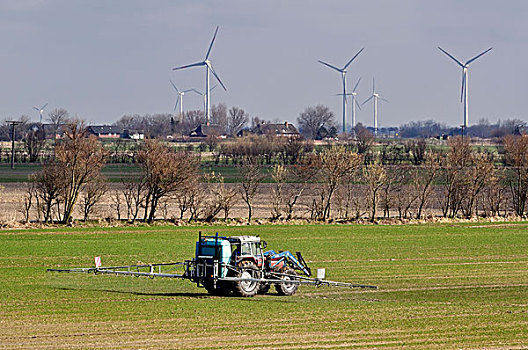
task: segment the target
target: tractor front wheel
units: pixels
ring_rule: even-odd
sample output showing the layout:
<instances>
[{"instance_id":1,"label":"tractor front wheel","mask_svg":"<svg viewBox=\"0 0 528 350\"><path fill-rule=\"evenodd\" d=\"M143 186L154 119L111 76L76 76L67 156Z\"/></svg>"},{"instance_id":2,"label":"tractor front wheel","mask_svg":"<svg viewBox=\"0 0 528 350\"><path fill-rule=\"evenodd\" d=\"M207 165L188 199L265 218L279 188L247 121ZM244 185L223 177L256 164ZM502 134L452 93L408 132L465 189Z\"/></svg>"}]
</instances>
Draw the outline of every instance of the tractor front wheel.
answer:
<instances>
[{"instance_id":1,"label":"tractor front wheel","mask_svg":"<svg viewBox=\"0 0 528 350\"><path fill-rule=\"evenodd\" d=\"M251 281L243 280L234 282L234 291L236 295L244 297L253 297L258 292L260 287L260 283L256 281ZM238 278L247 279L259 279L259 271L256 265L252 262L247 260L240 263L239 268Z\"/></svg>"},{"instance_id":2,"label":"tractor front wheel","mask_svg":"<svg viewBox=\"0 0 528 350\"><path fill-rule=\"evenodd\" d=\"M284 282L275 285L276 290L279 295L288 296L294 295L300 285L296 283L288 283L288 281L296 281L297 279L295 276L297 275L295 270L289 267L287 267L281 271L284 274L290 275L288 276L284 275L280 277Z\"/></svg>"}]
</instances>

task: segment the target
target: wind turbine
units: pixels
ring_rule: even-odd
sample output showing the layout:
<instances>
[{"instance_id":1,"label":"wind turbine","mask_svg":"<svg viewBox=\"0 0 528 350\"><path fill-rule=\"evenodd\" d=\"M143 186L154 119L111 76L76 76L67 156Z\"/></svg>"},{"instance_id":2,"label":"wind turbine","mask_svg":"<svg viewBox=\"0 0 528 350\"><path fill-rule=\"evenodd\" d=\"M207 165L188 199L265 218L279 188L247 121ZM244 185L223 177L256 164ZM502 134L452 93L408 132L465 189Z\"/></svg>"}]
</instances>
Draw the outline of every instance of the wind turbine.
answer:
<instances>
[{"instance_id":1,"label":"wind turbine","mask_svg":"<svg viewBox=\"0 0 528 350\"><path fill-rule=\"evenodd\" d=\"M40 108L35 106L33 108L39 112L40 118L40 124L42 124L42 116L44 112L44 108L49 104L47 103L45 104L41 107Z\"/></svg>"},{"instance_id":2,"label":"wind turbine","mask_svg":"<svg viewBox=\"0 0 528 350\"><path fill-rule=\"evenodd\" d=\"M183 120L183 97L187 91L188 92L192 91L195 89L191 89L180 91L172 81L171 79L170 82L173 87L176 91L178 95L174 108L174 110L175 112L179 103L180 107L180 122L184 121Z\"/></svg>"},{"instance_id":3,"label":"wind turbine","mask_svg":"<svg viewBox=\"0 0 528 350\"><path fill-rule=\"evenodd\" d=\"M347 62L343 68L339 68L323 61L319 60L317 61L320 63L324 65L341 73L342 78L343 90L343 132L346 132L346 107L347 101L346 94L347 96L346 87L346 77L347 69L349 66L355 59L364 49L363 47L354 57Z\"/></svg>"},{"instance_id":4,"label":"wind turbine","mask_svg":"<svg viewBox=\"0 0 528 350\"><path fill-rule=\"evenodd\" d=\"M467 132L468 122L469 121L468 114L468 92L467 94L468 86L468 66L474 61L482 56L488 52L493 49L491 47L474 57L463 63L446 51L440 47L437 48L440 50L457 63L462 69L462 77L461 96L461 100L464 104L464 120L463 129L464 127L463 133Z\"/></svg>"},{"instance_id":5,"label":"wind turbine","mask_svg":"<svg viewBox=\"0 0 528 350\"><path fill-rule=\"evenodd\" d=\"M216 79L220 84L225 91L228 91L224 85L215 71L210 61L209 60L209 56L217 34L219 28L217 25L214 35L210 44L204 60L200 62L174 68L172 70L178 70L192 67L201 66L206 66L206 86L205 91L208 92L210 91L209 87L210 85L210 73L212 73ZM208 93L206 95L206 122L209 126L210 116L210 94Z\"/></svg>"},{"instance_id":6,"label":"wind turbine","mask_svg":"<svg viewBox=\"0 0 528 350\"><path fill-rule=\"evenodd\" d=\"M205 110L206 106L207 93L202 93L199 91L195 89L191 89L192 91L201 96L202 96L203 100L204 108ZM216 84L209 90L212 91L219 85Z\"/></svg>"},{"instance_id":7,"label":"wind turbine","mask_svg":"<svg viewBox=\"0 0 528 350\"><path fill-rule=\"evenodd\" d=\"M352 125L351 130L354 134L355 133L356 119L356 105L361 111L361 107L356 98L357 94L356 90L361 80L361 78L359 78L355 85L353 90L351 93L347 93L346 96L352 96ZM340 96L344 94L336 94Z\"/></svg>"},{"instance_id":8,"label":"wind turbine","mask_svg":"<svg viewBox=\"0 0 528 350\"><path fill-rule=\"evenodd\" d=\"M363 105L372 99L374 100L374 132L377 137L378 129L378 99L380 99L385 102L389 103L389 101L381 96L380 94L376 92L375 87L375 82L373 77L373 86L372 95L366 100L361 104Z\"/></svg>"}]
</instances>

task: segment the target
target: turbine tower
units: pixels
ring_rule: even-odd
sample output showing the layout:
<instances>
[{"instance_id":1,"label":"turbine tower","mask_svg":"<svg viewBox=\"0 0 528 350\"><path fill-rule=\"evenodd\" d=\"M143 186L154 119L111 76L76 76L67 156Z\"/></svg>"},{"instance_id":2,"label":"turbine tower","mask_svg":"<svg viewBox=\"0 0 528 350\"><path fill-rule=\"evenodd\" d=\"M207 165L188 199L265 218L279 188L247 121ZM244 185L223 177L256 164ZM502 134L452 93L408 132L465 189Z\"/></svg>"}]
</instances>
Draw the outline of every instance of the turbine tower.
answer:
<instances>
[{"instance_id":1,"label":"turbine tower","mask_svg":"<svg viewBox=\"0 0 528 350\"><path fill-rule=\"evenodd\" d=\"M363 105L372 99L373 99L374 107L374 132L375 136L377 136L378 130L378 99L380 99L385 102L389 103L389 101L382 97L381 96L380 94L376 92L375 87L375 82L373 77L373 86L372 95L366 100L361 104Z\"/></svg>"},{"instance_id":2,"label":"turbine tower","mask_svg":"<svg viewBox=\"0 0 528 350\"><path fill-rule=\"evenodd\" d=\"M183 122L183 97L187 91L188 92L193 91L193 89L191 89L180 91L172 81L171 79L170 82L173 87L177 93L178 95L174 108L174 110L175 112L179 103L180 107L180 122Z\"/></svg>"},{"instance_id":3,"label":"turbine tower","mask_svg":"<svg viewBox=\"0 0 528 350\"><path fill-rule=\"evenodd\" d=\"M35 106L33 108L39 112L40 120L40 124L42 124L42 116L44 112L45 107L49 104L47 103L45 104L41 107L40 108Z\"/></svg>"},{"instance_id":4,"label":"turbine tower","mask_svg":"<svg viewBox=\"0 0 528 350\"><path fill-rule=\"evenodd\" d=\"M210 96L209 92L210 80L210 73L212 73L216 79L220 84L225 91L228 91L224 85L215 71L209 59L209 56L217 34L219 28L217 25L214 35L210 44L204 60L203 61L187 65L173 68L173 70L177 70L184 69L192 67L201 66L206 66L206 86L205 90L206 94L206 108L205 112L206 116L206 124L209 125L210 117Z\"/></svg>"},{"instance_id":5,"label":"turbine tower","mask_svg":"<svg viewBox=\"0 0 528 350\"><path fill-rule=\"evenodd\" d=\"M320 63L324 65L341 73L342 78L343 90L342 95L343 93L343 132L346 132L346 106L347 102L346 81L346 77L347 69L349 66L355 59L364 49L363 47L354 57L347 62L343 68L339 68L323 61L319 60L317 61Z\"/></svg>"},{"instance_id":6,"label":"turbine tower","mask_svg":"<svg viewBox=\"0 0 528 350\"><path fill-rule=\"evenodd\" d=\"M361 111L361 107L357 100L357 93L356 91L359 84L361 80L361 78L359 78L355 85L353 90L351 93L347 93L347 96L352 96L352 121L351 130L354 135L355 135L356 117L356 105ZM344 94L336 94L340 96Z\"/></svg>"},{"instance_id":7,"label":"turbine tower","mask_svg":"<svg viewBox=\"0 0 528 350\"><path fill-rule=\"evenodd\" d=\"M464 115L463 134L467 132L467 130L469 119L468 114L469 116L468 109L468 67L471 63L482 56L488 52L493 49L491 47L474 57L463 63L446 51L440 47L437 48L444 53L459 65L462 69L462 75L461 96L461 100L464 104Z\"/></svg>"}]
</instances>

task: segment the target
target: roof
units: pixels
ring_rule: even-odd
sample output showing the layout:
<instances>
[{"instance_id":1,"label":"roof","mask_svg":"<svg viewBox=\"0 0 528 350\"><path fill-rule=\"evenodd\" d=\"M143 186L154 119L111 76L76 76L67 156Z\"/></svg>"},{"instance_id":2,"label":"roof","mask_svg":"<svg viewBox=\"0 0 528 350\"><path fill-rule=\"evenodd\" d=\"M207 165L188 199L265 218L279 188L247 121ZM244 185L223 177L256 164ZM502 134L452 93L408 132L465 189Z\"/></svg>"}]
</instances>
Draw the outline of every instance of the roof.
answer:
<instances>
[{"instance_id":1,"label":"roof","mask_svg":"<svg viewBox=\"0 0 528 350\"><path fill-rule=\"evenodd\" d=\"M259 242L261 241L260 237L256 236L251 236L245 235L243 236L232 236L228 237L228 240L231 241L250 242Z\"/></svg>"},{"instance_id":2,"label":"roof","mask_svg":"<svg viewBox=\"0 0 528 350\"><path fill-rule=\"evenodd\" d=\"M221 126L219 125L211 124L213 125L200 124L197 128L192 131L191 130L190 136L193 137L205 137L211 135L219 136L223 134L223 130Z\"/></svg>"},{"instance_id":3,"label":"roof","mask_svg":"<svg viewBox=\"0 0 528 350\"><path fill-rule=\"evenodd\" d=\"M93 133L96 134L119 134L123 133L123 128L119 126L111 125L93 125L88 127L88 131Z\"/></svg>"},{"instance_id":4,"label":"roof","mask_svg":"<svg viewBox=\"0 0 528 350\"><path fill-rule=\"evenodd\" d=\"M254 129L255 133L259 134L263 134L286 135L297 135L299 134L296 128L293 124L285 122L281 124L274 124L268 123L264 124L260 124Z\"/></svg>"}]
</instances>

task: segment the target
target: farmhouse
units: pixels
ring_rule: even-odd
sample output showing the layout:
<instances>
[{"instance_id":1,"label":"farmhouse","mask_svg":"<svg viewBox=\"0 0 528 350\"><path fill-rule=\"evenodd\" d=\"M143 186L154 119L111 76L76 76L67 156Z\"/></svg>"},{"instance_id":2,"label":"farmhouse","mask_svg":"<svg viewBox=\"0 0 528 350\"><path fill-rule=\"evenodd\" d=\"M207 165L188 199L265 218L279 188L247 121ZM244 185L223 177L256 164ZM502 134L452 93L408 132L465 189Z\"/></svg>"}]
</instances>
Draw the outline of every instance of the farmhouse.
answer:
<instances>
[{"instance_id":1,"label":"farmhouse","mask_svg":"<svg viewBox=\"0 0 528 350\"><path fill-rule=\"evenodd\" d=\"M114 139L121 138L123 133L123 128L118 126L104 125L92 125L94 126L89 126L87 129L89 134L92 134L102 139Z\"/></svg>"},{"instance_id":2,"label":"farmhouse","mask_svg":"<svg viewBox=\"0 0 528 350\"><path fill-rule=\"evenodd\" d=\"M275 124L276 123L266 123L262 122L252 129L248 130L243 130L239 132L238 136L245 136L250 134L261 135L268 135L280 137L297 137L300 135L296 128L293 124L287 122Z\"/></svg>"}]
</instances>

